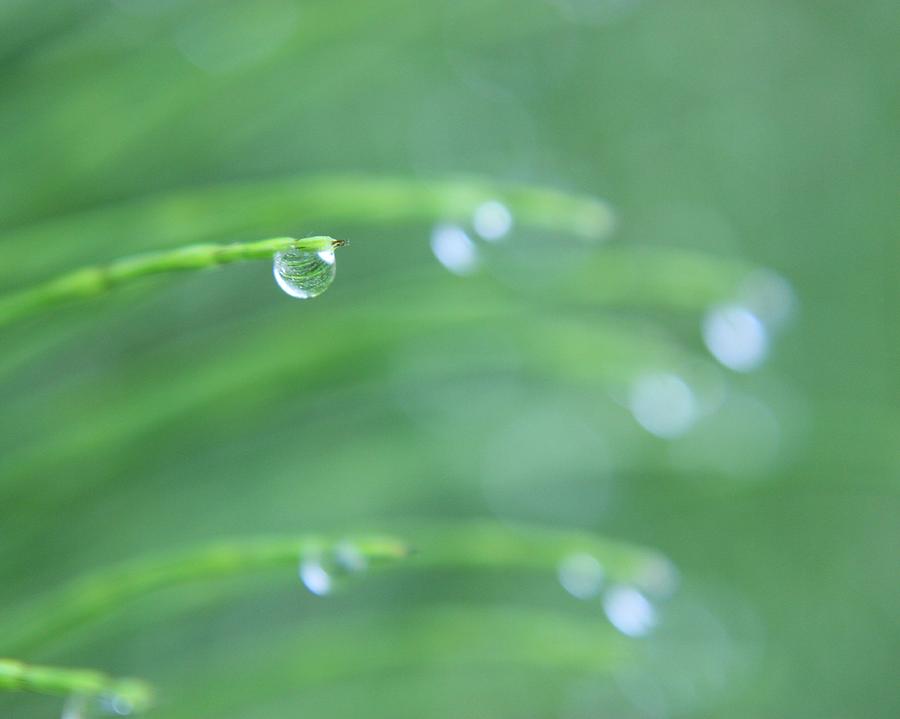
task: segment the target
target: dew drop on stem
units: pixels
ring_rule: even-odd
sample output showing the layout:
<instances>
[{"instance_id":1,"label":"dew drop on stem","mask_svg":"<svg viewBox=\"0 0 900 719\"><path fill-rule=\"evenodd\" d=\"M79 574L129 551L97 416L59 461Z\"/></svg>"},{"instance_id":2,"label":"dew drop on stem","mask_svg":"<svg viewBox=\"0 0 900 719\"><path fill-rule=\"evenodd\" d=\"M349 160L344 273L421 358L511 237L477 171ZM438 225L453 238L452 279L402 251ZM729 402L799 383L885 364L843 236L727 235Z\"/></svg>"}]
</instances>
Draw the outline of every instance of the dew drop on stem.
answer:
<instances>
[{"instance_id":1,"label":"dew drop on stem","mask_svg":"<svg viewBox=\"0 0 900 719\"><path fill-rule=\"evenodd\" d=\"M324 292L333 282L336 272L336 264L334 249L314 250L292 249L274 254L273 273L278 285L286 294L299 299L307 299L316 297Z\"/></svg>"}]
</instances>

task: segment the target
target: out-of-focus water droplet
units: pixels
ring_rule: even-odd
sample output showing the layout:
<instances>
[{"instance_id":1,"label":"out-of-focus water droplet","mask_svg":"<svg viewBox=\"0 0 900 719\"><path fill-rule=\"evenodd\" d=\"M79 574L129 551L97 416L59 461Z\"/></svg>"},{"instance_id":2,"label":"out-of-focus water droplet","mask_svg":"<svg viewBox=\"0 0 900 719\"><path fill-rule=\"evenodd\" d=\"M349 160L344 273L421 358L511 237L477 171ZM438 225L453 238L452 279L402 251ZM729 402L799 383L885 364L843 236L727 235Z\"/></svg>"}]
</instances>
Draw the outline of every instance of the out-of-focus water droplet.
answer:
<instances>
[{"instance_id":1,"label":"out-of-focus water droplet","mask_svg":"<svg viewBox=\"0 0 900 719\"><path fill-rule=\"evenodd\" d=\"M325 250L315 251L293 249L274 254L273 273L279 287L290 296L301 299L313 298L323 293L333 282L336 271L334 250L330 248Z\"/></svg>"},{"instance_id":2,"label":"out-of-focus water droplet","mask_svg":"<svg viewBox=\"0 0 900 719\"><path fill-rule=\"evenodd\" d=\"M105 714L115 716L128 716L132 714L134 710L134 706L127 698L114 694L105 694L99 697L98 704L100 708Z\"/></svg>"},{"instance_id":3,"label":"out-of-focus water droplet","mask_svg":"<svg viewBox=\"0 0 900 719\"><path fill-rule=\"evenodd\" d=\"M659 598L668 598L675 592L679 583L679 573L673 563L664 557L659 556L647 559L633 574L632 581L639 590L651 596Z\"/></svg>"},{"instance_id":4,"label":"out-of-focus water droplet","mask_svg":"<svg viewBox=\"0 0 900 719\"><path fill-rule=\"evenodd\" d=\"M90 696L75 694L68 697L63 708L61 719L94 719L100 717L116 717L131 716L135 711L135 706L129 698L115 693L109 693L96 696Z\"/></svg>"},{"instance_id":5,"label":"out-of-focus water droplet","mask_svg":"<svg viewBox=\"0 0 900 719\"><path fill-rule=\"evenodd\" d=\"M738 296L740 304L752 312L766 327L777 330L787 323L791 318L796 308L797 303L794 291L790 284L787 280L771 270L761 269L753 272L745 278L738 290Z\"/></svg>"},{"instance_id":6,"label":"out-of-focus water droplet","mask_svg":"<svg viewBox=\"0 0 900 719\"><path fill-rule=\"evenodd\" d=\"M60 719L87 719L88 698L82 695L71 695L66 699Z\"/></svg>"},{"instance_id":7,"label":"out-of-focus water droplet","mask_svg":"<svg viewBox=\"0 0 900 719\"><path fill-rule=\"evenodd\" d=\"M347 572L359 572L365 570L368 564L366 558L352 542L346 541L342 541L336 545L334 552L335 561L338 567Z\"/></svg>"},{"instance_id":8,"label":"out-of-focus water droplet","mask_svg":"<svg viewBox=\"0 0 900 719\"><path fill-rule=\"evenodd\" d=\"M492 200L483 203L476 208L473 217L473 226L477 234L484 239L490 241L496 241L501 239L509 233L513 225L513 218L509 209L502 202Z\"/></svg>"},{"instance_id":9,"label":"out-of-focus water droplet","mask_svg":"<svg viewBox=\"0 0 900 719\"><path fill-rule=\"evenodd\" d=\"M323 564L321 555L318 555L306 557L301 561L299 569L299 577L306 588L312 593L318 596L325 596L331 593L333 584L332 578L328 571Z\"/></svg>"},{"instance_id":10,"label":"out-of-focus water droplet","mask_svg":"<svg viewBox=\"0 0 900 719\"><path fill-rule=\"evenodd\" d=\"M332 593L340 581L350 575L366 570L368 563L364 554L352 542L344 540L328 549L304 552L299 565L299 577L306 588L312 593L318 596L326 596Z\"/></svg>"},{"instance_id":11,"label":"out-of-focus water droplet","mask_svg":"<svg viewBox=\"0 0 900 719\"><path fill-rule=\"evenodd\" d=\"M706 346L713 355L722 365L739 372L748 372L759 366L765 360L769 346L769 338L765 326L755 314L742 305L734 304L714 308L706 315L703 326L703 335Z\"/></svg>"},{"instance_id":12,"label":"out-of-focus water droplet","mask_svg":"<svg viewBox=\"0 0 900 719\"><path fill-rule=\"evenodd\" d=\"M682 378L672 373L652 373L639 376L632 386L629 401L629 407L636 421L650 433L662 438L671 439L681 435L691 428L697 417L697 404L692 390Z\"/></svg>"},{"instance_id":13,"label":"out-of-focus water droplet","mask_svg":"<svg viewBox=\"0 0 900 719\"><path fill-rule=\"evenodd\" d=\"M469 275L478 267L479 259L477 248L464 230L457 226L442 224L435 227L432 232L430 242L432 251L440 263L450 271L462 276Z\"/></svg>"},{"instance_id":14,"label":"out-of-focus water droplet","mask_svg":"<svg viewBox=\"0 0 900 719\"><path fill-rule=\"evenodd\" d=\"M606 592L603 601L604 610L609 620L617 630L630 637L641 637L650 632L657 625L657 613L650 601L637 589L627 586L614 586Z\"/></svg>"},{"instance_id":15,"label":"out-of-focus water droplet","mask_svg":"<svg viewBox=\"0 0 900 719\"><path fill-rule=\"evenodd\" d=\"M582 553L569 554L562 560L558 568L558 577L563 588L576 598L587 599L594 597L599 593L604 577L604 572L602 566L598 560L590 554Z\"/></svg>"}]
</instances>

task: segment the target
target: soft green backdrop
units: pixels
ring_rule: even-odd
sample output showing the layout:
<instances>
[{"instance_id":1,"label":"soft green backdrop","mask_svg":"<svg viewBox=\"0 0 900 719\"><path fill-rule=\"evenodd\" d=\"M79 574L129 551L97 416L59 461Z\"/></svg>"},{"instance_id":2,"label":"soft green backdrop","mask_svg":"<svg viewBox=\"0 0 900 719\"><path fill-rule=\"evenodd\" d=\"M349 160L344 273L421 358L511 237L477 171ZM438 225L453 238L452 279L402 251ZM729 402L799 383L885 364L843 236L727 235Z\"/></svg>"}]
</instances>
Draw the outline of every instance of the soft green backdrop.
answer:
<instances>
[{"instance_id":1,"label":"soft green backdrop","mask_svg":"<svg viewBox=\"0 0 900 719\"><path fill-rule=\"evenodd\" d=\"M336 0L231 2L4 0L0 3L0 292L82 265L182 243L325 234L348 238L332 289L315 301L292 301L277 290L265 262L147 282L0 329L0 605L5 615L78 576L122 560L225 538L275 533L380 531L410 537L434 522L476 517L578 528L652 547L671 557L681 576L677 594L659 606L660 626L643 638L625 639L606 622L600 600L580 602L564 592L552 571L426 570L373 575L328 598L310 596L291 573L160 592L28 659L145 677L160 689L159 719L318 717L892 717L900 714L900 595L898 589L897 73L896 2L829 0ZM567 232L516 226L505 242L479 244L481 271L457 278L428 249L434 212L349 199L340 190L293 197L294 179L325 173L400 177L413 184L472 175L602 196L619 218L608 244L585 244ZM746 375L716 369L701 339L703 283L687 250L726 269L734 261L773 268L793 286L796 310L762 368ZM668 441L645 433L624 406L633 372L687 358L711 381L722 405L680 437ZM57 698L3 696L0 716L26 719L59 714ZM631 274L614 271L617 251L639 258Z\"/></svg>"}]
</instances>

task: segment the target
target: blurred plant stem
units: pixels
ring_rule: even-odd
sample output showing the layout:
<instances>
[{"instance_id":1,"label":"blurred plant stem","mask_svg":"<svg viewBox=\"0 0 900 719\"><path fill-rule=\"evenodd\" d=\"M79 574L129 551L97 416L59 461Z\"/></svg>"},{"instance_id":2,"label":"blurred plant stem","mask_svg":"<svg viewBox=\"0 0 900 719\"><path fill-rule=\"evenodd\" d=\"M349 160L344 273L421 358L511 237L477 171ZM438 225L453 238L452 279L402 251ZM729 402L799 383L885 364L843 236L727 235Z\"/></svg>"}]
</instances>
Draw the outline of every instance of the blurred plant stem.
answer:
<instances>
[{"instance_id":1,"label":"blurred plant stem","mask_svg":"<svg viewBox=\"0 0 900 719\"><path fill-rule=\"evenodd\" d=\"M77 581L74 585L33 604L21 613L0 625L4 651L20 654L31 652L83 625L91 623L149 592L188 583L216 580L263 569L293 567L300 562L351 549L367 566L378 566L404 559L411 553L406 543L390 538L377 536L334 540L318 537L253 540L217 545L171 556L142 560ZM610 581L635 582L649 568L669 567L666 559L655 552L616 541L603 539L586 532L523 525L509 526L490 521L435 524L408 532L416 550L408 563L411 571L451 567L467 569L516 569L555 572L559 563L572 552L589 553L599 561Z\"/></svg>"},{"instance_id":2,"label":"blurred plant stem","mask_svg":"<svg viewBox=\"0 0 900 719\"><path fill-rule=\"evenodd\" d=\"M0 658L0 692L28 692L51 695L74 696L83 698L104 697L115 703L116 707L124 711L115 713L129 713L133 711L142 711L150 705L153 692L145 682L135 679L117 679L94 670L63 668L28 664L12 659Z\"/></svg>"},{"instance_id":3,"label":"blurred plant stem","mask_svg":"<svg viewBox=\"0 0 900 719\"><path fill-rule=\"evenodd\" d=\"M313 536L307 537L256 539L219 544L169 556L139 560L80 580L43 601L32 604L20 616L0 625L0 634L3 650L15 654L28 653L80 626L105 616L129 601L152 591L187 583L215 580L270 568L294 568L305 558L316 557L342 546L349 546L370 567L404 558L409 553L406 545L395 539L379 537L365 537L335 541Z\"/></svg>"}]
</instances>

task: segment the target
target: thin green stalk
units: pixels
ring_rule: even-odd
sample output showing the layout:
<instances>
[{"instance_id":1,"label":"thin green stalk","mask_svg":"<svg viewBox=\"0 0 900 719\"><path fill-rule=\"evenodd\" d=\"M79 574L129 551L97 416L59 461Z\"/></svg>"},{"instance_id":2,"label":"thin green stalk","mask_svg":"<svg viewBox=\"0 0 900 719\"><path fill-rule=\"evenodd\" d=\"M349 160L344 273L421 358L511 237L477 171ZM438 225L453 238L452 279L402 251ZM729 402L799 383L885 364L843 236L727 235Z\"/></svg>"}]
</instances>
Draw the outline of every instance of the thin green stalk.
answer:
<instances>
[{"instance_id":1,"label":"thin green stalk","mask_svg":"<svg viewBox=\"0 0 900 719\"><path fill-rule=\"evenodd\" d=\"M153 591L183 584L215 580L273 568L294 568L303 558L313 558L348 547L369 566L377 566L404 558L408 553L408 548L398 540L382 537L366 537L336 540L310 536L238 541L216 545L178 554L136 561L75 582L69 587L29 606L21 615L0 626L0 643L4 651L14 654L24 654L81 626L107 615L132 600Z\"/></svg>"},{"instance_id":2,"label":"thin green stalk","mask_svg":"<svg viewBox=\"0 0 900 719\"><path fill-rule=\"evenodd\" d=\"M81 265L85 256L102 257L113 243L119 252L137 252L146 247L173 247L189 243L220 241L239 237L276 235L299 228L355 225L370 228L425 222L470 222L478 206L493 199L508 206L516 226L547 230L555 235L574 235L590 242L608 238L616 222L611 207L603 200L546 188L471 178L429 180L410 178L357 175L284 178L201 187L137 199L32 224L0 233L0 287L46 273L49 268ZM72 238L72 242L60 244L58 237Z\"/></svg>"},{"instance_id":3,"label":"thin green stalk","mask_svg":"<svg viewBox=\"0 0 900 719\"><path fill-rule=\"evenodd\" d=\"M408 546L392 538L374 537L335 541L316 537L231 543L167 557L141 561L79 581L74 585L30 606L22 615L0 627L4 651L24 655L81 626L92 622L151 591L184 584L213 580L267 568L294 567L301 558L313 558L349 545L370 565L378 566L409 556ZM517 569L555 573L560 562L572 553L587 553L599 560L609 581L639 584L674 574L667 560L655 552L625 543L602 539L588 532L522 525L510 526L486 520L430 526L410 532L416 551L408 563L410 570L453 568L478 570Z\"/></svg>"},{"instance_id":4,"label":"thin green stalk","mask_svg":"<svg viewBox=\"0 0 900 719\"><path fill-rule=\"evenodd\" d=\"M116 287L146 276L171 272L203 269L229 263L252 260L271 259L275 253L292 249L302 249L316 251L343 246L343 241L324 236L316 236L300 239L285 237L243 243L191 245L170 250L137 255L116 260L108 264L83 268L0 298L0 326L34 313L71 301L99 295Z\"/></svg>"},{"instance_id":5,"label":"thin green stalk","mask_svg":"<svg viewBox=\"0 0 900 719\"><path fill-rule=\"evenodd\" d=\"M0 692L28 692L50 695L73 696L88 698L101 697L108 698L121 708L131 711L144 711L152 702L152 690L145 682L135 679L124 679L114 678L95 670L63 668L48 666L27 664L16 660L0 658Z\"/></svg>"}]
</instances>

